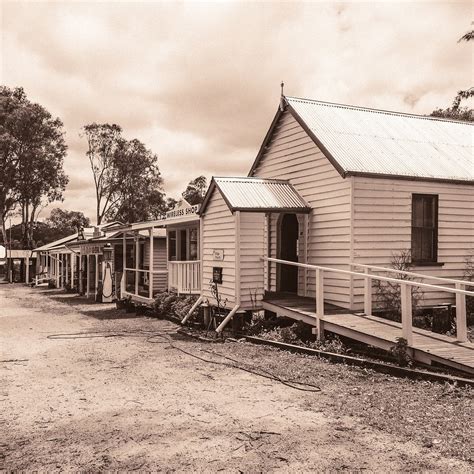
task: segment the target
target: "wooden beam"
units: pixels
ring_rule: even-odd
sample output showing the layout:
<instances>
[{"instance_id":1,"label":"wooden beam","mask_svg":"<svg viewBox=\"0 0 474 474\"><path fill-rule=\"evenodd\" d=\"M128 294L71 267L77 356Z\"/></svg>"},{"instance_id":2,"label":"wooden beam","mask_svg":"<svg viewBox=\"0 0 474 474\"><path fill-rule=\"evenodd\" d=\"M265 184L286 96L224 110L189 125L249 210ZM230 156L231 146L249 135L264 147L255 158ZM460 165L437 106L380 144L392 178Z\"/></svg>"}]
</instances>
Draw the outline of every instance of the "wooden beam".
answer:
<instances>
[{"instance_id":1,"label":"wooden beam","mask_svg":"<svg viewBox=\"0 0 474 474\"><path fill-rule=\"evenodd\" d=\"M153 289L154 277L153 273L154 267L154 241L153 228L152 226L149 230L149 237L150 241L149 248L149 298L152 299L153 297Z\"/></svg>"},{"instance_id":2,"label":"wooden beam","mask_svg":"<svg viewBox=\"0 0 474 474\"><path fill-rule=\"evenodd\" d=\"M413 339L412 316L412 288L405 283L400 283L401 293L401 307L402 329L403 336L406 340L408 344L411 348L413 345Z\"/></svg>"},{"instance_id":3,"label":"wooden beam","mask_svg":"<svg viewBox=\"0 0 474 474\"><path fill-rule=\"evenodd\" d=\"M467 329L466 304L466 295L458 293L456 295L456 334L458 342L468 342ZM465 285L459 283L455 283L456 289L463 290L465 289Z\"/></svg>"},{"instance_id":4,"label":"wooden beam","mask_svg":"<svg viewBox=\"0 0 474 474\"><path fill-rule=\"evenodd\" d=\"M322 269L317 269L316 272L316 323L317 339L320 340L324 339L324 328L322 320L324 316L324 273Z\"/></svg>"},{"instance_id":5,"label":"wooden beam","mask_svg":"<svg viewBox=\"0 0 474 474\"><path fill-rule=\"evenodd\" d=\"M28 256L26 258L25 276L25 283L28 284L29 282L29 260L30 260Z\"/></svg>"},{"instance_id":6,"label":"wooden beam","mask_svg":"<svg viewBox=\"0 0 474 474\"><path fill-rule=\"evenodd\" d=\"M139 262L139 242L138 233L136 233L135 236L134 240L135 248L135 294L138 295L138 286L139 280L138 276L139 274L138 270Z\"/></svg>"},{"instance_id":7,"label":"wooden beam","mask_svg":"<svg viewBox=\"0 0 474 474\"><path fill-rule=\"evenodd\" d=\"M86 260L87 258L87 264L86 285L86 296L88 299L90 292L90 255L87 255Z\"/></svg>"},{"instance_id":8,"label":"wooden beam","mask_svg":"<svg viewBox=\"0 0 474 474\"><path fill-rule=\"evenodd\" d=\"M370 275L370 271L367 267L364 271L364 272L367 276L364 281L364 312L367 316L372 314L372 278L368 275ZM352 279L352 274L351 277Z\"/></svg>"}]
</instances>

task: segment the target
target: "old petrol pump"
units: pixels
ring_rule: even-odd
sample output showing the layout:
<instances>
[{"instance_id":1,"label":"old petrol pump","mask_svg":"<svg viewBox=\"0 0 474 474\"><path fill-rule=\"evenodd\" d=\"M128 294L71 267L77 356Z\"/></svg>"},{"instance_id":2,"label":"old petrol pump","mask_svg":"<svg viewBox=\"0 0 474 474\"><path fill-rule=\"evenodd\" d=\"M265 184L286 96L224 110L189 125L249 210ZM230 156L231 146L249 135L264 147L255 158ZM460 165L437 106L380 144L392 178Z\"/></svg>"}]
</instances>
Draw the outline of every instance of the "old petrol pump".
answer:
<instances>
[{"instance_id":1,"label":"old petrol pump","mask_svg":"<svg viewBox=\"0 0 474 474\"><path fill-rule=\"evenodd\" d=\"M102 302L113 302L113 280L112 257L112 247L110 243L106 243L103 248L102 271Z\"/></svg>"}]
</instances>

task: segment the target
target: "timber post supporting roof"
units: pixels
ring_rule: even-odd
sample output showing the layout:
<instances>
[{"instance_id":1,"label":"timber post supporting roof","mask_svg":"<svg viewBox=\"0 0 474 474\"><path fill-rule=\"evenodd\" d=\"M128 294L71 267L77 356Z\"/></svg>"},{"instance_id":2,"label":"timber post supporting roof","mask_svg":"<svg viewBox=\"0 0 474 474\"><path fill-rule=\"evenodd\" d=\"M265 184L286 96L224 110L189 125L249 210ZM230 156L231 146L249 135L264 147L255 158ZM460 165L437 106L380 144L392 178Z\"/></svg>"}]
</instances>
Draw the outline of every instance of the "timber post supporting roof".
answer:
<instances>
[{"instance_id":1,"label":"timber post supporting roof","mask_svg":"<svg viewBox=\"0 0 474 474\"><path fill-rule=\"evenodd\" d=\"M295 212L308 213L312 210L310 207L287 180L254 178L250 177L213 177L199 212L201 214L205 211L214 189L217 188L220 192L224 200L231 211L262 212Z\"/></svg>"},{"instance_id":2,"label":"timber post supporting roof","mask_svg":"<svg viewBox=\"0 0 474 474\"><path fill-rule=\"evenodd\" d=\"M273 132L284 110L288 110L336 169L344 179L347 176L364 176L401 179L407 179L474 184L474 124L465 122L344 105L291 97L284 97L285 109L279 108L250 171L249 176L254 173L271 140Z\"/></svg>"}]
</instances>

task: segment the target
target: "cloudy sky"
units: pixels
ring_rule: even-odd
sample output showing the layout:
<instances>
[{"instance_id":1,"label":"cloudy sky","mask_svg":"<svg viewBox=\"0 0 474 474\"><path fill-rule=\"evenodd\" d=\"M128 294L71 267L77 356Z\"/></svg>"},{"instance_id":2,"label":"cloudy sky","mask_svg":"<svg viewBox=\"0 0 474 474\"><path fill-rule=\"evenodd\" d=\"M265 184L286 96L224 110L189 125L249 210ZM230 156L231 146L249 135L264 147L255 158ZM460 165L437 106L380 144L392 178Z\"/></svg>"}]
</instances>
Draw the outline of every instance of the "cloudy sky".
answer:
<instances>
[{"instance_id":1,"label":"cloudy sky","mask_svg":"<svg viewBox=\"0 0 474 474\"><path fill-rule=\"evenodd\" d=\"M281 79L285 81L285 93L289 95L420 114L430 113L434 108L449 106L457 90L472 86L472 45L456 42L471 26L473 8L471 2L315 2L311 3L249 2L77 2L73 1L15 2L1 0L1 83L10 86L23 86L30 99L41 104L64 122L69 151L64 165L70 179L62 207L82 211L94 219L94 192L91 173L85 153L87 144L79 134L81 126L94 121L121 124L126 138L139 138L158 155L167 195L178 197L189 180L199 175L246 175L278 106Z\"/></svg>"}]
</instances>

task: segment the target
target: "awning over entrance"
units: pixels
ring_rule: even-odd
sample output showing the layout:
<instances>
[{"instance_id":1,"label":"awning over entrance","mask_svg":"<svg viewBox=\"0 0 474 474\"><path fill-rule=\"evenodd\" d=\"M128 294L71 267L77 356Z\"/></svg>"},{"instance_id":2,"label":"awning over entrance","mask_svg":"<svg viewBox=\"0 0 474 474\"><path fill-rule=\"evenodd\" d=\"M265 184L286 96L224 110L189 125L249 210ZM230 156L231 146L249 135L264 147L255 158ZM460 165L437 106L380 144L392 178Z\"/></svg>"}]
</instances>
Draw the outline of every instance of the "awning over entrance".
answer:
<instances>
[{"instance_id":1,"label":"awning over entrance","mask_svg":"<svg viewBox=\"0 0 474 474\"><path fill-rule=\"evenodd\" d=\"M308 213L312 210L291 184L288 180L267 179L246 177L242 178L228 177L215 177L212 180L201 208L200 213L204 212L215 187L217 187L226 203L231 211L262 212L283 212Z\"/></svg>"}]
</instances>

